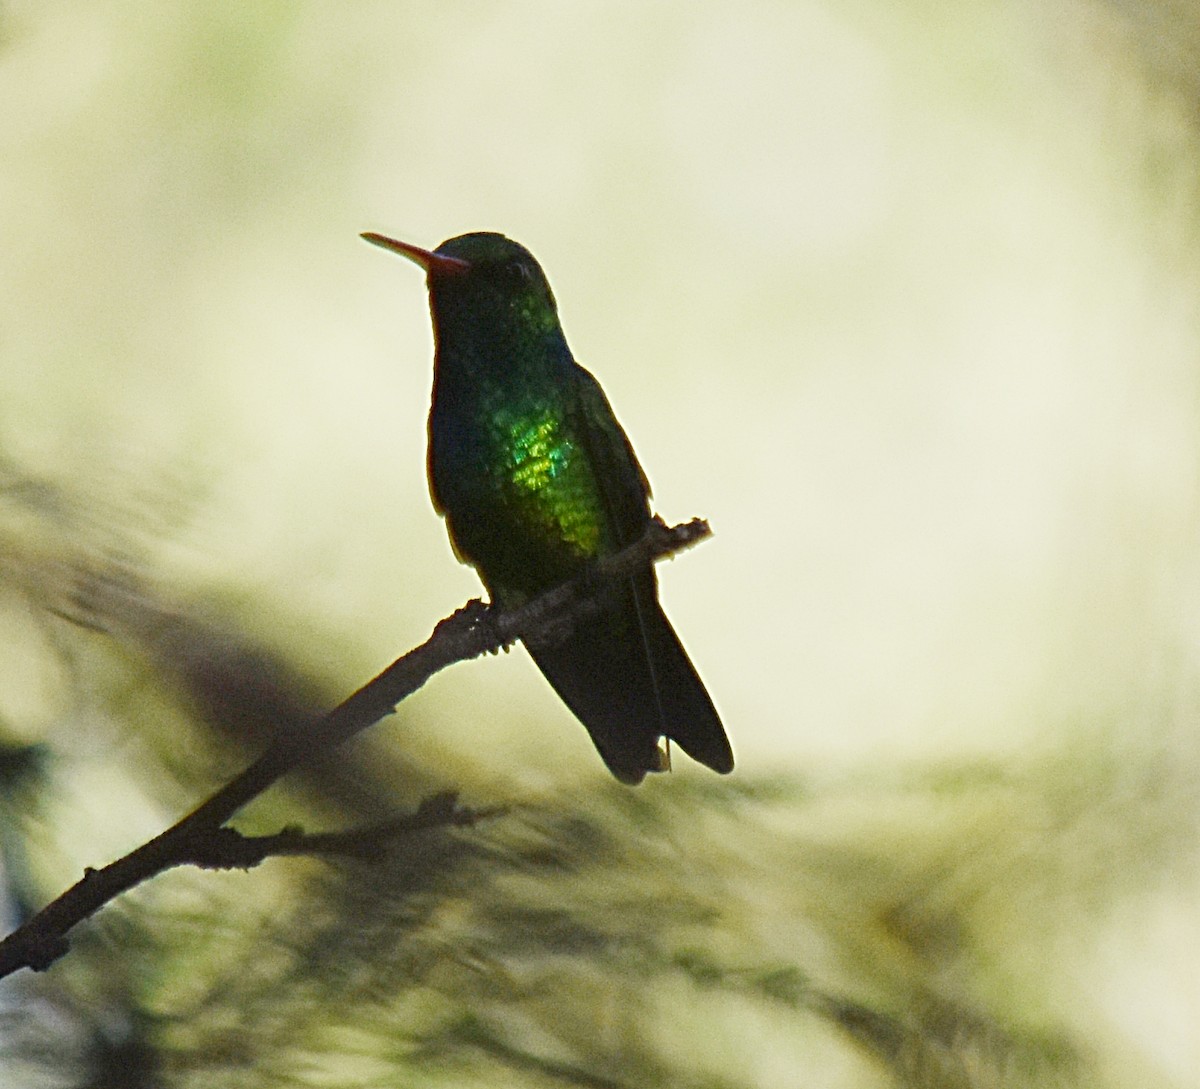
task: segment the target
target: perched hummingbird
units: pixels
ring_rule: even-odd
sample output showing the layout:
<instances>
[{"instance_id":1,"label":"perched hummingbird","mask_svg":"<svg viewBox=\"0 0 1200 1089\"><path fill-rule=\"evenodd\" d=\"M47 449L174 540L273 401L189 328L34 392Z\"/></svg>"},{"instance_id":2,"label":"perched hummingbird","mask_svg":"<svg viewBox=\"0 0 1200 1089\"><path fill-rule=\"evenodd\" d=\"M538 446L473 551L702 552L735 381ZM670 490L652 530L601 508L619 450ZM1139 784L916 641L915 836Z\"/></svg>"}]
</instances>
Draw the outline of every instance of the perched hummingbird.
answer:
<instances>
[{"instance_id":1,"label":"perched hummingbird","mask_svg":"<svg viewBox=\"0 0 1200 1089\"><path fill-rule=\"evenodd\" d=\"M433 396L428 426L428 471L433 504L445 517L456 556L477 569L494 603L511 608L581 572L592 561L632 543L642 535L650 518L648 481L598 382L572 357L547 279L530 251L499 233L476 232L449 239L432 252L370 232L362 238L414 261L426 271L435 340ZM604 762L618 779L631 785L668 766L657 739L671 738L694 759L723 774L733 770L732 752L712 701L658 602L656 573L651 569L601 591L601 611L578 620L565 642L527 647L548 681L587 729Z\"/></svg>"}]
</instances>

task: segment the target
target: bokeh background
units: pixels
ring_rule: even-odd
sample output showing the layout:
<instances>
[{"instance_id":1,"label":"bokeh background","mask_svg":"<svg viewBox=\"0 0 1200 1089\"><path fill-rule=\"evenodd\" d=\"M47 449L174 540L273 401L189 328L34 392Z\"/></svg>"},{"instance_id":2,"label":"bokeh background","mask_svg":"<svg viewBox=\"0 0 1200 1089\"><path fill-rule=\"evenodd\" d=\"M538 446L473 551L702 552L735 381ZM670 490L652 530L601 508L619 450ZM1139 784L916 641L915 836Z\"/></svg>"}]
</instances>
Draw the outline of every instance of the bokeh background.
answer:
<instances>
[{"instance_id":1,"label":"bokeh background","mask_svg":"<svg viewBox=\"0 0 1200 1089\"><path fill-rule=\"evenodd\" d=\"M611 783L586 738L520 650L446 672L342 759L255 806L248 825L353 823L443 789L521 810L485 829L445 835L373 869L281 860L248 875L168 874L107 911L51 973L4 984L0 1042L13 1085L1130 1085L1200 1086L1197 825L1200 802L1200 457L1199 16L1184 4L1107 2L888 4L879 0L625 3L88 3L6 1L0 11L0 727L5 743L3 845L11 919L166 825L237 767L269 727L350 692L480 588L455 560L425 491L424 442L432 344L421 274L358 240L371 229L430 246L464 230L499 229L529 246L548 271L574 352L601 379L649 474L660 514L711 519L715 539L660 569L664 600L724 715L740 765L729 782L686 764L632 792Z\"/></svg>"}]
</instances>

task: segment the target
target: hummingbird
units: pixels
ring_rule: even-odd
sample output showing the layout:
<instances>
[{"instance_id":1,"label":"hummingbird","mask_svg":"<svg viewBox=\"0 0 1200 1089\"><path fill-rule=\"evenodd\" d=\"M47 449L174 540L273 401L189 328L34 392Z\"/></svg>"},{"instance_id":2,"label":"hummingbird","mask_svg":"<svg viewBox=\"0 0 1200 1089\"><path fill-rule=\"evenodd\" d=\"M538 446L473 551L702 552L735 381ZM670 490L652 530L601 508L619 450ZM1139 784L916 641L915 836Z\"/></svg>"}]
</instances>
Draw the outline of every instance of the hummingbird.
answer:
<instances>
[{"instance_id":1,"label":"hummingbird","mask_svg":"<svg viewBox=\"0 0 1200 1089\"><path fill-rule=\"evenodd\" d=\"M591 562L637 541L651 519L649 483L596 378L576 361L566 341L551 288L539 263L525 247L497 232L473 232L450 238L431 251L369 231L362 238L417 263L426 273L435 343L433 391L428 423L428 477L434 507L445 519L455 556L475 567L494 604L510 609L581 573ZM568 637L555 643L524 640L542 674L588 732L603 761L618 780L636 786L650 772L668 770L669 760L658 739L672 740L692 758L723 775L733 769L733 756L723 726L705 687L659 603L656 572L649 564L645 571L600 589L597 610L576 620Z\"/></svg>"}]
</instances>

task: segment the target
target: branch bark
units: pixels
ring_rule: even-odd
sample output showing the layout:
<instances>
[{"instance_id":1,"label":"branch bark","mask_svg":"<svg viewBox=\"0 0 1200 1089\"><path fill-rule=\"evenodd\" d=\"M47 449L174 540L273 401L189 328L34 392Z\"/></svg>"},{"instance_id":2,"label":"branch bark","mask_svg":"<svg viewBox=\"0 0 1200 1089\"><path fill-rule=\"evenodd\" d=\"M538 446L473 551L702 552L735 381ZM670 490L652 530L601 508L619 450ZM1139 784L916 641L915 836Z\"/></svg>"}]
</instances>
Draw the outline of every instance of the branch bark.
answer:
<instances>
[{"instance_id":1,"label":"branch bark","mask_svg":"<svg viewBox=\"0 0 1200 1089\"><path fill-rule=\"evenodd\" d=\"M422 805L416 813L368 830L310 835L288 828L273 836L245 837L223 826L239 810L289 772L314 757L328 752L386 716L437 672L454 663L501 650L520 639L552 640L567 635L574 621L595 607L596 590L609 580L625 578L651 563L698 543L711 533L702 519L669 527L656 517L639 540L617 554L603 558L579 576L507 612L474 600L437 624L428 640L407 653L319 720L310 730L281 737L247 768L174 825L121 858L99 869L86 868L83 877L0 943L0 979L24 967L43 971L69 950L68 932L117 896L167 869L186 864L208 867L248 867L278 854L367 854L378 849L380 837L427 827L468 824L496 812L459 809L453 796L440 795Z\"/></svg>"}]
</instances>

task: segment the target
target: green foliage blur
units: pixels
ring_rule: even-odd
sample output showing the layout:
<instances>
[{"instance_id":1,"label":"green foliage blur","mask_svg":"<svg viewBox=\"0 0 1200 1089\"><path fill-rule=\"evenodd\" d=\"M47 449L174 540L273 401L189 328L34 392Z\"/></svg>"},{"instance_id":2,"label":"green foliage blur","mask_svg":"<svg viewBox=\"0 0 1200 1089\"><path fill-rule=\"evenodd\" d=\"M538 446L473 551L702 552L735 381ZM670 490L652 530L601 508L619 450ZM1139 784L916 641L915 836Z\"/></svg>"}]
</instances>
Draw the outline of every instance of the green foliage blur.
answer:
<instances>
[{"instance_id":1,"label":"green foliage blur","mask_svg":"<svg viewBox=\"0 0 1200 1089\"><path fill-rule=\"evenodd\" d=\"M1197 245L1200 17L1167 3L887 5L878 0L624 3L172 3L6 0L0 10L0 911L11 928L80 877L152 837L236 772L279 730L302 730L480 589L453 557L424 487L424 433L432 345L421 277L357 240L368 229L430 245L469 229L498 229L527 244L549 272L575 354L601 378L671 520L708 516L716 538L660 570L665 604L720 706L740 763L728 781L687 764L632 791L609 780L587 739L520 651L447 671L360 741L290 777L238 816L242 830L349 828L403 812L439 790L509 811L478 826L408 837L375 863L277 859L244 874L173 870L123 898L72 934L72 951L49 971L0 981L0 1086L18 1089L465 1086L1185 1089L1200 1086L1200 887L1196 848L1200 808L1200 250Z\"/></svg>"}]
</instances>

